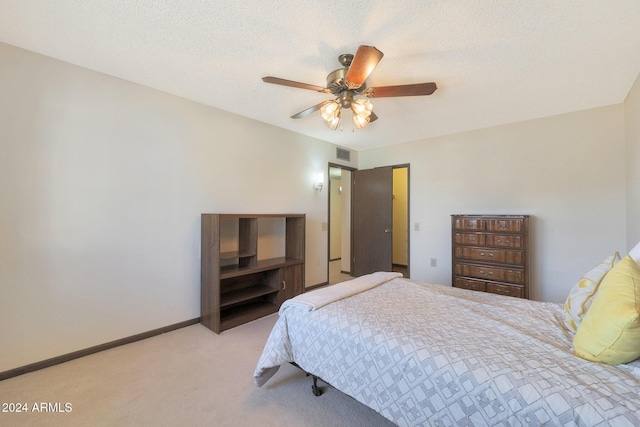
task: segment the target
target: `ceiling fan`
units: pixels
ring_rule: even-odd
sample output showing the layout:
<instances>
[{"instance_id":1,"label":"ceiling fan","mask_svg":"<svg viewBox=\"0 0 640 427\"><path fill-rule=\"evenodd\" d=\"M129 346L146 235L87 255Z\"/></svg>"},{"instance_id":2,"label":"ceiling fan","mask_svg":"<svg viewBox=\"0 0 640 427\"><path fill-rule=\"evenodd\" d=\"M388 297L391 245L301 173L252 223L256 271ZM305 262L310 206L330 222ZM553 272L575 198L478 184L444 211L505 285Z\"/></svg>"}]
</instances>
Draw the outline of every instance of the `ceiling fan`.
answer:
<instances>
[{"instance_id":1,"label":"ceiling fan","mask_svg":"<svg viewBox=\"0 0 640 427\"><path fill-rule=\"evenodd\" d=\"M356 128L362 128L378 118L373 111L373 105L369 98L430 95L438 88L434 82L403 85L374 87L367 87L366 80L383 56L382 52L372 46L360 45L355 55L349 54L341 54L338 60L343 67L332 72L326 77L326 87L314 85L268 76L263 78L263 82L311 90L323 93L330 93L336 96L335 100L325 100L290 117L296 119L305 117L316 111L320 110L326 125L335 131L342 120L341 109L350 109L353 113L353 121Z\"/></svg>"}]
</instances>

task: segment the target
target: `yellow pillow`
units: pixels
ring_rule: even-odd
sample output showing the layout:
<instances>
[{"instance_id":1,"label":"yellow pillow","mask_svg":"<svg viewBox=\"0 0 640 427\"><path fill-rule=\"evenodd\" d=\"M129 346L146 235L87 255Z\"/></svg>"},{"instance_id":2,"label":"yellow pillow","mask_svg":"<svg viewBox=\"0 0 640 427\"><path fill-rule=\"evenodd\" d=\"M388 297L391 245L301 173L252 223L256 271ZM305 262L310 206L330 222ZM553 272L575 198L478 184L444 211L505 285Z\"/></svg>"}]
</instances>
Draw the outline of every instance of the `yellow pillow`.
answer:
<instances>
[{"instance_id":1,"label":"yellow pillow","mask_svg":"<svg viewBox=\"0 0 640 427\"><path fill-rule=\"evenodd\" d=\"M565 316L565 324L570 331L575 333L579 325L590 306L601 282L606 273L620 260L620 255L616 251L613 255L607 258L584 275L572 288L569 293L564 306Z\"/></svg>"},{"instance_id":2,"label":"yellow pillow","mask_svg":"<svg viewBox=\"0 0 640 427\"><path fill-rule=\"evenodd\" d=\"M573 341L576 355L588 360L610 364L618 364L631 362L640 356L640 268L630 256L626 256L619 262L606 274L590 307L577 330Z\"/></svg>"}]
</instances>

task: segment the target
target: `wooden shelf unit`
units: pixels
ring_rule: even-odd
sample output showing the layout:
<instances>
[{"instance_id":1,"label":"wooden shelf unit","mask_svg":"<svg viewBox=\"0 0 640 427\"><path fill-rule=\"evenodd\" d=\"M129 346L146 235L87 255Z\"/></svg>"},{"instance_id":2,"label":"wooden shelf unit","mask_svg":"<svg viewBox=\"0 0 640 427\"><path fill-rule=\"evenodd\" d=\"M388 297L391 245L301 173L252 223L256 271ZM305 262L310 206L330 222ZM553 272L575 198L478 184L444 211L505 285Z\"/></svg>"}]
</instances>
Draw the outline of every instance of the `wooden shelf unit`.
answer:
<instances>
[{"instance_id":1,"label":"wooden shelf unit","mask_svg":"<svg viewBox=\"0 0 640 427\"><path fill-rule=\"evenodd\" d=\"M217 333L275 312L283 301L303 292L304 286L305 240L305 226L306 216L302 214L201 214L201 323L208 328ZM285 229L283 238L285 246L284 256L263 259L259 259L258 247L260 219L283 219ZM235 250L221 250L222 235L229 233L237 238ZM238 230L227 230L231 223Z\"/></svg>"}]
</instances>

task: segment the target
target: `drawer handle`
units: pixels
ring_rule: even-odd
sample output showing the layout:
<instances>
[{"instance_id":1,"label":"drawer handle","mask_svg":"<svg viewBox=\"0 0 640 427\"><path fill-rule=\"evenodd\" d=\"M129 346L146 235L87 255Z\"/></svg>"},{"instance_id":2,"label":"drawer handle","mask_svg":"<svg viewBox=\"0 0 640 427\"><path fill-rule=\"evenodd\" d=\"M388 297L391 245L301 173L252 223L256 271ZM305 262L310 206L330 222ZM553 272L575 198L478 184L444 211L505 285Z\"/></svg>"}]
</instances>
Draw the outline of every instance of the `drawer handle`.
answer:
<instances>
[{"instance_id":1,"label":"drawer handle","mask_svg":"<svg viewBox=\"0 0 640 427\"><path fill-rule=\"evenodd\" d=\"M282 289L285 290L286 290L286 282L284 279L282 282L283 286Z\"/></svg>"},{"instance_id":2,"label":"drawer handle","mask_svg":"<svg viewBox=\"0 0 640 427\"><path fill-rule=\"evenodd\" d=\"M494 257L494 254L492 253L485 254L485 252L481 252L480 255L481 256L486 258L490 258Z\"/></svg>"},{"instance_id":3,"label":"drawer handle","mask_svg":"<svg viewBox=\"0 0 640 427\"><path fill-rule=\"evenodd\" d=\"M480 274L485 275L492 276L493 274L493 272L488 271L490 272L482 271L481 269Z\"/></svg>"},{"instance_id":4,"label":"drawer handle","mask_svg":"<svg viewBox=\"0 0 640 427\"><path fill-rule=\"evenodd\" d=\"M499 243L503 243L503 241L502 239L498 239L497 242ZM504 240L504 244L505 243L507 244L511 242L508 240Z\"/></svg>"}]
</instances>

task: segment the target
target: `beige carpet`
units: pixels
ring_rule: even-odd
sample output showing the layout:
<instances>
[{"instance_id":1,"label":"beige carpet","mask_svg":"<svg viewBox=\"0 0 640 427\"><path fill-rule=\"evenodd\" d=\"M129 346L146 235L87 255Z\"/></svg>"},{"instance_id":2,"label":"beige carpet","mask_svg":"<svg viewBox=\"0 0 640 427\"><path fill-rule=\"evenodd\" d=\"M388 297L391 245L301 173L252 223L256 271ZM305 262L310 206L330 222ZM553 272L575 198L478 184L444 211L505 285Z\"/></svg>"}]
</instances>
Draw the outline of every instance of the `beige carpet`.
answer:
<instances>
[{"instance_id":1,"label":"beige carpet","mask_svg":"<svg viewBox=\"0 0 640 427\"><path fill-rule=\"evenodd\" d=\"M342 282L348 280L355 278L347 274L341 272L341 261L339 260L329 261L329 285L334 284Z\"/></svg>"},{"instance_id":2,"label":"beige carpet","mask_svg":"<svg viewBox=\"0 0 640 427\"><path fill-rule=\"evenodd\" d=\"M254 385L252 375L266 339L278 316L272 315L217 335L199 324L0 382L0 426L10 426L296 426L389 426L393 424L363 405L320 382L324 395L315 398L311 391L312 380L294 366L286 365L261 389ZM27 404L28 413L5 413L9 403ZM34 406L41 408L41 403L56 412L33 412Z\"/></svg>"}]
</instances>

